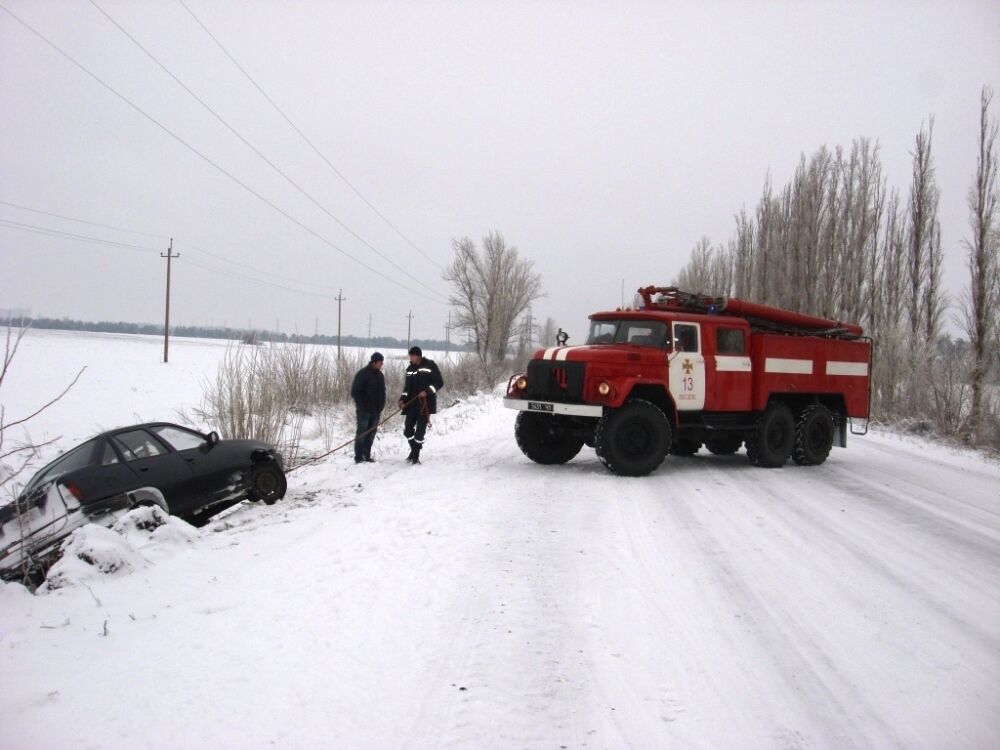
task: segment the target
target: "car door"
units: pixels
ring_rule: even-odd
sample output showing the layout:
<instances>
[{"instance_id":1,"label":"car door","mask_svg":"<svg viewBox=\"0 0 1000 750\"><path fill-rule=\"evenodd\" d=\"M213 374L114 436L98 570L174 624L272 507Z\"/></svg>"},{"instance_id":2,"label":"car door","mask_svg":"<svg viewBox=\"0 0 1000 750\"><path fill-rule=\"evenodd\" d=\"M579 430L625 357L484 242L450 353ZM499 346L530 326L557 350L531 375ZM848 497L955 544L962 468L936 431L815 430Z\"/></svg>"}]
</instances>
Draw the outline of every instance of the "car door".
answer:
<instances>
[{"instance_id":1,"label":"car door","mask_svg":"<svg viewBox=\"0 0 1000 750\"><path fill-rule=\"evenodd\" d=\"M668 379L670 391L678 411L691 411L704 409L706 390L705 364L701 349L700 324L692 322L676 322L672 322L673 350L668 359L669 367Z\"/></svg>"},{"instance_id":2,"label":"car door","mask_svg":"<svg viewBox=\"0 0 1000 750\"><path fill-rule=\"evenodd\" d=\"M72 476L73 483L78 486L84 498L83 503L86 507L93 506L91 512L99 512L126 506L125 493L139 486L137 473L123 460L109 439L100 439L93 464L83 471L75 472Z\"/></svg>"},{"instance_id":3,"label":"car door","mask_svg":"<svg viewBox=\"0 0 1000 750\"><path fill-rule=\"evenodd\" d=\"M149 427L153 433L172 447L180 458L188 465L192 473L187 493L189 495L192 509L220 502L229 498L238 490L239 480L239 469L230 449L219 442L212 446L206 437L197 432L175 425L164 424Z\"/></svg>"},{"instance_id":4,"label":"car door","mask_svg":"<svg viewBox=\"0 0 1000 750\"><path fill-rule=\"evenodd\" d=\"M136 472L139 487L150 486L159 490L164 497L172 514L184 514L190 510L191 500L190 492L191 488L192 469L188 465L178 454L144 428L134 428L114 434L110 439L129 468Z\"/></svg>"}]
</instances>

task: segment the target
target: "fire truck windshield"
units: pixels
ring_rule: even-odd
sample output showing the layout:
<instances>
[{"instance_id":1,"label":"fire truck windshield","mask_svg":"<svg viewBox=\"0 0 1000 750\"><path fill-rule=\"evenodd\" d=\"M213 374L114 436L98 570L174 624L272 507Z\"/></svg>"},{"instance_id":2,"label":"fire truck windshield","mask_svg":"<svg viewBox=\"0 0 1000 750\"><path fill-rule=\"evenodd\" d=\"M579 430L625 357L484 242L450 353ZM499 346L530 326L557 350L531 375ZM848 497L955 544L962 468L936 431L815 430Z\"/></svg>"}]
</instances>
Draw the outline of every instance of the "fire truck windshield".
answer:
<instances>
[{"instance_id":1,"label":"fire truck windshield","mask_svg":"<svg viewBox=\"0 0 1000 750\"><path fill-rule=\"evenodd\" d=\"M592 322L587 344L629 344L660 347L666 346L667 338L667 327L665 323L657 321L639 320L600 320Z\"/></svg>"}]
</instances>

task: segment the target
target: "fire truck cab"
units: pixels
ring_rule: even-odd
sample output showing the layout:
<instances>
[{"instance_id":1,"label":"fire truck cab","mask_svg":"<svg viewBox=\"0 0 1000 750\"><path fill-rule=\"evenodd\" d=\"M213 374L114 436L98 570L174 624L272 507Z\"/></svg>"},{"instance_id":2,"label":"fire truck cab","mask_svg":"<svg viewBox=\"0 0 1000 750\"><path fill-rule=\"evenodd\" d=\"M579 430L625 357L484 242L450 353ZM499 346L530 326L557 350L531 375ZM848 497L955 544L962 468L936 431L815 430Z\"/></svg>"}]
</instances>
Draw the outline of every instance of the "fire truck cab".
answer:
<instances>
[{"instance_id":1,"label":"fire truck cab","mask_svg":"<svg viewBox=\"0 0 1000 750\"><path fill-rule=\"evenodd\" d=\"M590 317L590 331L585 345L553 347L534 353L526 373L511 378L504 406L519 411L514 434L525 456L541 464L566 463L588 444L609 470L621 475L638 476L653 472L668 454L691 456L704 445L712 454L734 454L745 444L750 462L761 467L782 467L790 457L799 465L822 464L835 444L845 448L850 419L869 417L871 342L857 326L733 299L691 294L672 287L646 287L639 290L645 304L639 309L596 313Z\"/></svg>"}]
</instances>

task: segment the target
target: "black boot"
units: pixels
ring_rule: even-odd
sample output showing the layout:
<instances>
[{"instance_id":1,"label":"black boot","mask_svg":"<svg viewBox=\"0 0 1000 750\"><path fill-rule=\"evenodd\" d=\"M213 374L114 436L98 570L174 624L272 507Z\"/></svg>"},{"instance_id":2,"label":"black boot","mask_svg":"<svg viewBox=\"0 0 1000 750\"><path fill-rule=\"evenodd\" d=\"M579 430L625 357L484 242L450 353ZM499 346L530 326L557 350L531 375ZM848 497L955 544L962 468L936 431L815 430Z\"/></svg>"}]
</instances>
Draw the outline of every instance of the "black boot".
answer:
<instances>
[{"instance_id":1,"label":"black boot","mask_svg":"<svg viewBox=\"0 0 1000 750\"><path fill-rule=\"evenodd\" d=\"M416 460L418 456L419 450L417 446L412 439L409 442L410 446L410 450L409 454L406 459L407 463L412 463Z\"/></svg>"},{"instance_id":2,"label":"black boot","mask_svg":"<svg viewBox=\"0 0 1000 750\"><path fill-rule=\"evenodd\" d=\"M410 463L415 465L420 464L420 459L419 459L421 448L418 444L412 451L412 458L410 459Z\"/></svg>"}]
</instances>

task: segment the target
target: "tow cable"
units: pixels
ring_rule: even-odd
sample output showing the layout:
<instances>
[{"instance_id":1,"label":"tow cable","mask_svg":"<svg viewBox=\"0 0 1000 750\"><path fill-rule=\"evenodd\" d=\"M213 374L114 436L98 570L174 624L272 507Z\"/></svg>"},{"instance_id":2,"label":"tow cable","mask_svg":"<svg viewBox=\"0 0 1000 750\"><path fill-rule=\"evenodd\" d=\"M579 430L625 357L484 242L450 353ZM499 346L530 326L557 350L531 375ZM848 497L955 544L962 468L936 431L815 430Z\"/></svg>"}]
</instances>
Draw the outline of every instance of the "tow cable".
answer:
<instances>
[{"instance_id":1,"label":"tow cable","mask_svg":"<svg viewBox=\"0 0 1000 750\"><path fill-rule=\"evenodd\" d=\"M290 468L284 472L286 475L303 467L319 461L355 443L357 439L365 436L370 433L375 431L394 418L405 411L405 409L419 399L421 400L421 415L428 417L428 428L431 427L430 413L427 404L426 397L421 393L403 404L403 406L399 408L387 417L373 427L357 435L346 442L322 454L309 459Z\"/></svg>"}]
</instances>

